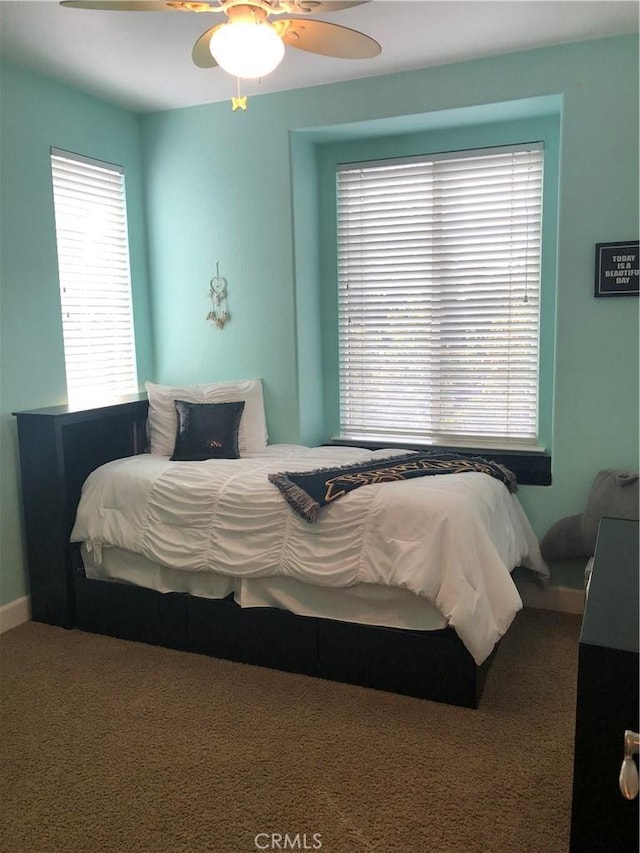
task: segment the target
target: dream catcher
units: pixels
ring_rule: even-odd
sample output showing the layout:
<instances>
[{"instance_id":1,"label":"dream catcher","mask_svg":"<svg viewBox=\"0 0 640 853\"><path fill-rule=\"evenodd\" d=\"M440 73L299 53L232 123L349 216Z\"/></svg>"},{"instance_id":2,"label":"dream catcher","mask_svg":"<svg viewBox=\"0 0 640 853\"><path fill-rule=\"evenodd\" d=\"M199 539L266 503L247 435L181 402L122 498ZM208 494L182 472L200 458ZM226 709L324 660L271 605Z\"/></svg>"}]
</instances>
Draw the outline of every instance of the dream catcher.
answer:
<instances>
[{"instance_id":1,"label":"dream catcher","mask_svg":"<svg viewBox=\"0 0 640 853\"><path fill-rule=\"evenodd\" d=\"M210 280L209 294L208 295L211 301L211 309L207 315L207 320L211 320L217 328L222 329L226 323L230 318L227 302L227 282L225 278L219 276L219 264L217 261L216 266L216 276Z\"/></svg>"}]
</instances>

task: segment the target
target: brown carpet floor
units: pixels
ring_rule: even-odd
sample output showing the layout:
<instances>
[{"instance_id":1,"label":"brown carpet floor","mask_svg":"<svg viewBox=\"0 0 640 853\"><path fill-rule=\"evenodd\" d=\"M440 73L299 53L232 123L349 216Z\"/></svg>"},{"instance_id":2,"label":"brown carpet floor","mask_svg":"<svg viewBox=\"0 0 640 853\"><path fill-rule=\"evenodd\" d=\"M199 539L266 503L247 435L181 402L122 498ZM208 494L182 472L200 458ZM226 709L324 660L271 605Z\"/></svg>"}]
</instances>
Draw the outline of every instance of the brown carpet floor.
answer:
<instances>
[{"instance_id":1,"label":"brown carpet floor","mask_svg":"<svg viewBox=\"0 0 640 853\"><path fill-rule=\"evenodd\" d=\"M257 850L319 850L326 853L564 853L568 850L579 617L530 610L520 613L497 653L479 710L475 711L33 623L18 627L0 638L1 755L0 782L0 850L4 853L251 853Z\"/></svg>"}]
</instances>

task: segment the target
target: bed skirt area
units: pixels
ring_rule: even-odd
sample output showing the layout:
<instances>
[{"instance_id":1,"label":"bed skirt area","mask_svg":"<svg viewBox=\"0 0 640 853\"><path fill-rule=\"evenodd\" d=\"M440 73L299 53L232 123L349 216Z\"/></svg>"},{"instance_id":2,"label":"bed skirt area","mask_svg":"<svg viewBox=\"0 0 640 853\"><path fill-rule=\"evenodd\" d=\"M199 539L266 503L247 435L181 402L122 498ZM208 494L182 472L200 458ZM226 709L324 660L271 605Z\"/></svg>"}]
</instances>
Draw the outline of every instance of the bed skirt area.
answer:
<instances>
[{"instance_id":1,"label":"bed skirt area","mask_svg":"<svg viewBox=\"0 0 640 853\"><path fill-rule=\"evenodd\" d=\"M478 667L453 628L423 631L370 626L299 615L277 608L262 607L240 608L231 595L223 599L204 599L181 593L161 593L133 585L87 578L78 553L73 576L75 591L75 626L81 630L256 665L472 708L478 707L488 670L497 649Z\"/></svg>"}]
</instances>

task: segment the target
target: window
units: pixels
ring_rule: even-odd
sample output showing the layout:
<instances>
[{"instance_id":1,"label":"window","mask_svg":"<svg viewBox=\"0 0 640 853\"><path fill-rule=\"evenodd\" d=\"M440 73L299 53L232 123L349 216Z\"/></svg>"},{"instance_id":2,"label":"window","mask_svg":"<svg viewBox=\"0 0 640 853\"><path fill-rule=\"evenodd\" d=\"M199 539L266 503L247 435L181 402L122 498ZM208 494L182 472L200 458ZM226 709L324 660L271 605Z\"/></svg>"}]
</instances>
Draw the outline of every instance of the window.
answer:
<instances>
[{"instance_id":1,"label":"window","mask_svg":"<svg viewBox=\"0 0 640 853\"><path fill-rule=\"evenodd\" d=\"M531 449L537 446L541 220L543 156L542 145L538 144L337 166L338 316L340 419L341 438L363 441L389 440L473 447Z\"/></svg>"},{"instance_id":2,"label":"window","mask_svg":"<svg viewBox=\"0 0 640 853\"><path fill-rule=\"evenodd\" d=\"M138 391L133 322L124 176L122 168L52 148L51 156L59 275L68 400L70 404L80 404L90 399L113 397Z\"/></svg>"}]
</instances>

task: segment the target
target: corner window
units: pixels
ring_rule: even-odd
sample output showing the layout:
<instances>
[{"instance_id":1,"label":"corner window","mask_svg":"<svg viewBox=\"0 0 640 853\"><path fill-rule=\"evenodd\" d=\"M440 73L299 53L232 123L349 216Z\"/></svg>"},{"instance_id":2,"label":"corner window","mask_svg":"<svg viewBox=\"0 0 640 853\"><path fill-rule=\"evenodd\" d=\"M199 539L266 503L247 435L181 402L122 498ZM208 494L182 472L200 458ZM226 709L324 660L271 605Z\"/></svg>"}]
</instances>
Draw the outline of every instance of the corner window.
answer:
<instances>
[{"instance_id":1,"label":"corner window","mask_svg":"<svg viewBox=\"0 0 640 853\"><path fill-rule=\"evenodd\" d=\"M529 450L538 449L538 426L541 224L543 169L542 144L531 144L337 166L338 303L340 438L358 441L387 441Z\"/></svg>"},{"instance_id":2,"label":"corner window","mask_svg":"<svg viewBox=\"0 0 640 853\"><path fill-rule=\"evenodd\" d=\"M123 168L52 148L51 157L59 276L68 400L72 406L100 398L107 398L138 392L133 320L124 175Z\"/></svg>"}]
</instances>

